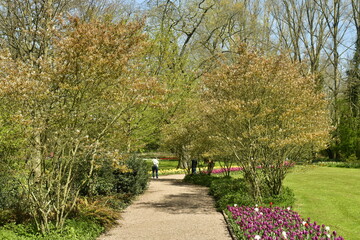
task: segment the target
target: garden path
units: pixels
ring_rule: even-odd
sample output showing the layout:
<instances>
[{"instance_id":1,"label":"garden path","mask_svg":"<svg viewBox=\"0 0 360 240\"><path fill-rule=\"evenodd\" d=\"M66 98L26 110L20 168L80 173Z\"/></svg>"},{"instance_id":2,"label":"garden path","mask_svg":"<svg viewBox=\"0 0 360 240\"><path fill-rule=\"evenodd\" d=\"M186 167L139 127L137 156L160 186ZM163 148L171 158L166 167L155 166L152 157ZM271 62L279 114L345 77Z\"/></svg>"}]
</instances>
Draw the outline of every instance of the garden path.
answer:
<instances>
[{"instance_id":1,"label":"garden path","mask_svg":"<svg viewBox=\"0 0 360 240\"><path fill-rule=\"evenodd\" d=\"M140 240L144 239L151 240L190 240L194 239L199 240L230 240L231 238L227 230L225 221L221 213L215 211L213 199L207 194L208 190L204 187L187 184L182 182L184 175L171 175L167 176L160 176L159 179L151 180L148 190L142 195L122 213L122 219L118 221L120 225L112 229L98 238L98 240Z\"/></svg>"}]
</instances>

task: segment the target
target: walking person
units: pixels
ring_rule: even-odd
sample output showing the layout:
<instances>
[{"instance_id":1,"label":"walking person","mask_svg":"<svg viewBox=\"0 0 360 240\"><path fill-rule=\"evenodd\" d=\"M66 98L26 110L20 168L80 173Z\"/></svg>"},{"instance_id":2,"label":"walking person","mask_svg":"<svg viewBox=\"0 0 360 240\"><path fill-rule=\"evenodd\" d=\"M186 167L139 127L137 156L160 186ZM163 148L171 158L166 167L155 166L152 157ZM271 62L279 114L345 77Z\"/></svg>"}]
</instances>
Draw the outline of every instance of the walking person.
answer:
<instances>
[{"instance_id":1,"label":"walking person","mask_svg":"<svg viewBox=\"0 0 360 240\"><path fill-rule=\"evenodd\" d=\"M152 159L153 166L152 167L152 176L154 179L156 175L156 178L158 178L159 162L157 158L153 158L155 159Z\"/></svg>"},{"instance_id":2,"label":"walking person","mask_svg":"<svg viewBox=\"0 0 360 240\"><path fill-rule=\"evenodd\" d=\"M192 170L192 174L196 174L197 162L197 160L195 159L193 159L191 160L192 164L191 166Z\"/></svg>"}]
</instances>

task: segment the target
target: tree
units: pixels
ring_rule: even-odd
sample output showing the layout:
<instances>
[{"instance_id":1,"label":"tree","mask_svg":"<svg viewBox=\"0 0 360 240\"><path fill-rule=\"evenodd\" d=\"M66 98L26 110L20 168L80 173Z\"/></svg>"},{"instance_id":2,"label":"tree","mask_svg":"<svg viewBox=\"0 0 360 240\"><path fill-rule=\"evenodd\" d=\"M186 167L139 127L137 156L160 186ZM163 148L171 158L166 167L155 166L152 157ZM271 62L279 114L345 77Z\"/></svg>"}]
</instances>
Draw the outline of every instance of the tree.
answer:
<instances>
[{"instance_id":1,"label":"tree","mask_svg":"<svg viewBox=\"0 0 360 240\"><path fill-rule=\"evenodd\" d=\"M315 90L315 83L312 75L304 76L301 72L301 66L290 61L284 56L263 56L255 52L249 52L241 50L235 58L236 62L232 63L225 61L219 63L219 67L204 78L201 93L204 112L203 121L207 121L212 127L212 138L221 150L233 155L237 158L238 162L244 169L245 178L251 188L253 199L260 203L267 192L272 196L279 194L283 180L287 171L286 162L300 159L319 148L325 147L328 135L329 125L325 98Z\"/></svg>"},{"instance_id":2,"label":"tree","mask_svg":"<svg viewBox=\"0 0 360 240\"><path fill-rule=\"evenodd\" d=\"M352 17L352 21L355 31L354 51L353 57L349 62L349 66L347 71L346 88L344 98L341 102L339 132L339 141L338 147L343 157L348 159L352 156L360 160L360 141L359 137L360 127L360 103L359 99L360 91L360 38L360 2L357 0L351 0Z\"/></svg>"},{"instance_id":3,"label":"tree","mask_svg":"<svg viewBox=\"0 0 360 240\"><path fill-rule=\"evenodd\" d=\"M37 59L35 67L18 59L12 59L11 55L3 53L1 64L2 75L0 93L5 108L14 110L10 117L15 119L18 124L24 126L24 134L29 145L17 157L32 153L33 146L39 147L36 152L40 160L38 165L31 161L26 168L25 177L20 179L29 199L30 211L42 233L49 231L49 221L54 219L58 229L62 227L69 213L74 207L81 188L91 176L93 169L101 164L102 158L114 158L115 148L103 144L114 139L112 134L121 130L122 123L121 118L141 105L150 101L153 97L149 94L156 86L156 79L146 78L145 73L138 73L139 61L145 53L146 39L142 32L142 24L137 22L132 23L123 21L116 23L95 21L85 23L75 18L70 20L61 30L61 35L56 34L52 40L51 54L46 58ZM24 166L28 163L19 160ZM128 144L123 138L123 145ZM38 170L38 174L33 173Z\"/></svg>"},{"instance_id":4,"label":"tree","mask_svg":"<svg viewBox=\"0 0 360 240\"><path fill-rule=\"evenodd\" d=\"M322 60L325 54L324 48L329 37L328 30L326 25L325 16L319 5L314 1L287 1L283 0L279 1L275 0L272 3L271 13L275 23L274 32L275 43L275 48L289 53L290 56L293 61L308 62L310 72L317 75L317 83L319 90L324 88L323 77L326 65Z\"/></svg>"}]
</instances>

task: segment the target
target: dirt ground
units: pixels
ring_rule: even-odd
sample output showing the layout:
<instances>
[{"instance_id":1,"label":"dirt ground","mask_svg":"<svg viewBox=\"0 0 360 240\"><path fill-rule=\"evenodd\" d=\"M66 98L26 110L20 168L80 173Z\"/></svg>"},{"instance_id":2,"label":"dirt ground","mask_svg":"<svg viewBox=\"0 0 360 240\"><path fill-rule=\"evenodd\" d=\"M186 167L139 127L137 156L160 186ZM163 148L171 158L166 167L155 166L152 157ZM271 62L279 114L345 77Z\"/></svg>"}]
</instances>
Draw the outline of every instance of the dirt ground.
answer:
<instances>
[{"instance_id":1,"label":"dirt ground","mask_svg":"<svg viewBox=\"0 0 360 240\"><path fill-rule=\"evenodd\" d=\"M140 240L144 239L151 240L185 240L197 239L210 240L230 240L231 238L227 230L226 224L222 214L215 211L213 199L207 194L208 190L203 187L186 184L181 182L185 175L172 175L170 176L161 176L157 179L151 181L149 189L122 213L122 218L119 222L119 226L112 229L98 238L98 240Z\"/></svg>"}]
</instances>

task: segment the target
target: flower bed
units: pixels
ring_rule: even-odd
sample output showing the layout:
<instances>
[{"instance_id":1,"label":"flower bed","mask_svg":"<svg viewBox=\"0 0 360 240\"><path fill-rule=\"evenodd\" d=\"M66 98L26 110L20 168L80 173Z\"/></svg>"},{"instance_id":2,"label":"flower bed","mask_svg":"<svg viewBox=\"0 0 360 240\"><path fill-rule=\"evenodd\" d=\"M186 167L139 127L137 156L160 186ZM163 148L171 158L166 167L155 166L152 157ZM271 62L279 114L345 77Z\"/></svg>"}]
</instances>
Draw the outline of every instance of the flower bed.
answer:
<instances>
[{"instance_id":1,"label":"flower bed","mask_svg":"<svg viewBox=\"0 0 360 240\"><path fill-rule=\"evenodd\" d=\"M227 171L233 172L238 171L242 171L243 169L244 168L240 167L236 166L238 167L231 167L230 169L224 168L216 168L212 170L212 174L216 174L223 173ZM285 167L289 168L294 166L296 164L292 162L287 162L287 161L282 165ZM263 168L260 166L255 167L258 169L259 169ZM202 173L207 173L207 171L202 171Z\"/></svg>"},{"instance_id":2,"label":"flower bed","mask_svg":"<svg viewBox=\"0 0 360 240\"><path fill-rule=\"evenodd\" d=\"M293 211L289 208L285 209L277 207L245 207L247 206L237 207L236 205L232 207L230 206L227 207L230 222L232 222L233 227L239 238L240 239L254 239L258 240L261 239L268 240L279 239L300 240L304 239L319 240L343 240L342 236L337 236L336 231L330 231L330 227L323 225L319 225L315 222L311 223L309 217L305 222L297 212Z\"/></svg>"},{"instance_id":3,"label":"flower bed","mask_svg":"<svg viewBox=\"0 0 360 240\"><path fill-rule=\"evenodd\" d=\"M211 173L214 174L218 174L223 173L228 171L233 172L237 171L241 171L244 169L240 167L231 167L230 169L224 168L217 168L213 169ZM203 171L201 172L206 174L209 172L205 171Z\"/></svg>"},{"instance_id":4,"label":"flower bed","mask_svg":"<svg viewBox=\"0 0 360 240\"><path fill-rule=\"evenodd\" d=\"M187 172L183 169L177 169L173 168L175 169L159 169L158 174L161 175L166 175L179 174L183 174ZM152 171L148 171L148 172L151 176L152 172Z\"/></svg>"}]
</instances>

